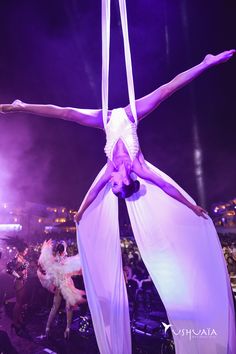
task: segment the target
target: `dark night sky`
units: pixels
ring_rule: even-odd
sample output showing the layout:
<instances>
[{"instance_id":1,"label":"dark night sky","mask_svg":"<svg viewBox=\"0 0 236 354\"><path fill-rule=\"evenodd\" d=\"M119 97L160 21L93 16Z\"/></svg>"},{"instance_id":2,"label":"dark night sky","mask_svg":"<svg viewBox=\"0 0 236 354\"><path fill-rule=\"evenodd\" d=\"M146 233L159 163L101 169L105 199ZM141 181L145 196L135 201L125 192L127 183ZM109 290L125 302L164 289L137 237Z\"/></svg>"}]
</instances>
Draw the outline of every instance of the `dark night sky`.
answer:
<instances>
[{"instance_id":1,"label":"dark night sky","mask_svg":"<svg viewBox=\"0 0 236 354\"><path fill-rule=\"evenodd\" d=\"M101 53L100 0L53 0L27 1L1 0L0 5L0 103L8 103L17 98L30 103L47 103L84 108L101 108ZM140 124L139 131L140 142L145 156L151 162L171 176L197 200L197 190L194 176L192 127L193 115L197 116L204 157L204 173L208 204L236 197L236 163L235 155L236 101L235 85L236 71L236 60L234 57L230 62L210 70L188 87L181 90L164 103L146 120ZM0 201L26 200L51 204L78 206L93 179L106 161L103 149L105 141L103 132L65 121L23 114L0 116ZM193 0L127 0L130 37L136 93L137 99L173 78L178 73L200 62L207 53L215 53L235 47L236 20L236 0L213 1ZM110 108L126 105L128 101L124 67L124 60L117 1L112 0Z\"/></svg>"}]
</instances>

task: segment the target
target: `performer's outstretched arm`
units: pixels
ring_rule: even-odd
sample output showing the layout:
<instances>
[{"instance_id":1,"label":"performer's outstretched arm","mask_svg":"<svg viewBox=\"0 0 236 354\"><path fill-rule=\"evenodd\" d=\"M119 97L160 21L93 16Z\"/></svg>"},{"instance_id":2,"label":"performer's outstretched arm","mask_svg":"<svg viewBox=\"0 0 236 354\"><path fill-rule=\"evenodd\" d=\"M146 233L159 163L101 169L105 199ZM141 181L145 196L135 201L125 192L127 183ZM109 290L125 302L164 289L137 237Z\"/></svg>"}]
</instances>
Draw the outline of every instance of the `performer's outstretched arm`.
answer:
<instances>
[{"instance_id":1,"label":"performer's outstretched arm","mask_svg":"<svg viewBox=\"0 0 236 354\"><path fill-rule=\"evenodd\" d=\"M111 175L114 170L114 166L113 166L112 162L108 161L107 166L107 167L104 173L94 186L95 187L91 188L89 192L84 199L77 213L76 213L74 218L75 222L79 223L85 211L92 203L95 200L99 193L103 188L109 181L111 179Z\"/></svg>"},{"instance_id":2,"label":"performer's outstretched arm","mask_svg":"<svg viewBox=\"0 0 236 354\"><path fill-rule=\"evenodd\" d=\"M207 219L207 217L203 213L207 213L203 208L188 201L179 191L177 191L179 190L169 183L165 181L159 176L158 176L153 172L144 164L141 165L139 162L137 162L133 164L133 172L137 174L140 177L151 182L162 189L163 191L189 208L193 211L196 215L201 216Z\"/></svg>"},{"instance_id":3,"label":"performer's outstretched arm","mask_svg":"<svg viewBox=\"0 0 236 354\"><path fill-rule=\"evenodd\" d=\"M29 104L23 102L19 100L15 100L12 104L4 104L0 105L0 112L5 113L24 112L42 116L44 116L72 121L82 125L103 129L102 110L100 109L82 109L66 107L61 107L53 105Z\"/></svg>"},{"instance_id":4,"label":"performer's outstretched arm","mask_svg":"<svg viewBox=\"0 0 236 354\"><path fill-rule=\"evenodd\" d=\"M172 95L172 94L186 85L203 73L205 71L211 67L227 61L235 54L235 50L228 50L230 51L225 51L217 55L207 55L201 63L178 75L172 80L166 84L161 86L151 93L141 98L136 100L136 105L138 120L140 120L146 116L154 110L161 102L165 100ZM125 108L127 113L130 113L130 107L129 105Z\"/></svg>"}]
</instances>

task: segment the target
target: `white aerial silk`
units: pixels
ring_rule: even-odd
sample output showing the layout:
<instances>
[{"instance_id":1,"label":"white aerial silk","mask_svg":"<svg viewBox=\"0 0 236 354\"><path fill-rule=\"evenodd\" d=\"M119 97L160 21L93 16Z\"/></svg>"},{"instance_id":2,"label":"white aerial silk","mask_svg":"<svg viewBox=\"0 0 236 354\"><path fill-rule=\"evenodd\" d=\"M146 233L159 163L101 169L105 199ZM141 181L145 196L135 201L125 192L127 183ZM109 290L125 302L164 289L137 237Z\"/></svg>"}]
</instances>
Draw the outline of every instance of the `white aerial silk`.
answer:
<instances>
[{"instance_id":1,"label":"white aerial silk","mask_svg":"<svg viewBox=\"0 0 236 354\"><path fill-rule=\"evenodd\" d=\"M141 180L141 189L138 195L134 195L126 202L133 231L143 260L157 289L166 309L173 335L176 354L231 354L236 353L236 340L234 307L231 288L227 268L219 239L211 219L206 220L197 216L189 209L149 182ZM151 169L165 180L173 185L190 201L194 203L190 196L169 177L158 169L146 162Z\"/></svg>"},{"instance_id":2,"label":"white aerial silk","mask_svg":"<svg viewBox=\"0 0 236 354\"><path fill-rule=\"evenodd\" d=\"M101 17L102 23L102 80L101 84L102 102L103 123L105 128L107 122L108 107L108 103L109 77L109 62L110 56L109 58L110 48L110 0L102 0L102 19Z\"/></svg>"},{"instance_id":3,"label":"white aerial silk","mask_svg":"<svg viewBox=\"0 0 236 354\"><path fill-rule=\"evenodd\" d=\"M110 42L110 0L102 0L102 85L101 89L102 93L102 100L103 122L105 128L107 121L108 106L109 90L109 64ZM133 79L132 66L128 33L128 28L126 6L126 0L119 0L119 4L123 37L124 43L125 60L129 99L131 111L135 121L137 124L137 116L135 102L135 96Z\"/></svg>"},{"instance_id":4,"label":"white aerial silk","mask_svg":"<svg viewBox=\"0 0 236 354\"><path fill-rule=\"evenodd\" d=\"M227 269L217 234L210 218L206 220L197 216L189 209L149 182L139 178L141 185L140 191L126 201L134 235L144 262L165 306L170 324L175 333L173 337L177 354L236 354L236 345L234 307ZM109 184L100 192L98 197L86 211L77 229L79 249L88 301L91 312L100 354L131 354L129 316L126 290L123 276L118 225L118 199L113 195ZM158 169L146 162L151 169L165 180L175 186L188 200L193 201L173 180ZM97 177L95 181L99 178L104 171L105 166Z\"/></svg>"},{"instance_id":5,"label":"white aerial silk","mask_svg":"<svg viewBox=\"0 0 236 354\"><path fill-rule=\"evenodd\" d=\"M99 349L101 354L131 354L131 340L128 302L125 283L123 275L119 232L118 215L118 199L110 190L110 185L106 185L96 199L85 212L77 230L77 239L88 303L91 313L97 341ZM105 166L95 179L94 184L99 179L104 172Z\"/></svg>"},{"instance_id":6,"label":"white aerial silk","mask_svg":"<svg viewBox=\"0 0 236 354\"><path fill-rule=\"evenodd\" d=\"M120 13L123 37L124 44L125 58L126 72L128 88L128 92L130 105L132 114L136 123L137 123L137 116L135 102L135 96L133 78L132 66L130 48L128 32L127 12L126 9L126 0L119 0Z\"/></svg>"}]
</instances>

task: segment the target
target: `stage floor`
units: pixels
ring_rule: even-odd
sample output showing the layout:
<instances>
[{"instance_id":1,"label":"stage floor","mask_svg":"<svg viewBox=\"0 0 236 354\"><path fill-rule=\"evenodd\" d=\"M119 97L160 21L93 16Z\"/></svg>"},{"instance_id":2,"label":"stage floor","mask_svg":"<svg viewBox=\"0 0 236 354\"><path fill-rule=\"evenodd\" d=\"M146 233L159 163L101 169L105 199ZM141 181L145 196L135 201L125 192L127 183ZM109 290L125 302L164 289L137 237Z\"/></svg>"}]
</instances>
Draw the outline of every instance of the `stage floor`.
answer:
<instances>
[{"instance_id":1,"label":"stage floor","mask_svg":"<svg viewBox=\"0 0 236 354\"><path fill-rule=\"evenodd\" d=\"M40 354L44 353L59 354L99 354L99 352L94 334L90 324L90 327L87 320L87 328L85 320L85 328L88 331L81 332L82 325L75 313L74 320L72 324L72 328L70 338L69 340L64 340L63 333L65 326L65 314L63 311L58 316L52 329L50 339L45 338L43 334L48 314L48 310L42 311L38 313L34 313L27 321L27 335L20 337L11 331L11 320L9 316L9 309L2 307L0 314L0 330L7 332L12 344L19 354ZM132 342L133 340L133 354L163 354L167 353L174 354L173 347L163 350L163 341L162 341L154 335L147 334L140 330L134 331L133 327ZM148 321L154 325L155 321L148 320L144 316L139 318L139 326L141 326Z\"/></svg>"}]
</instances>

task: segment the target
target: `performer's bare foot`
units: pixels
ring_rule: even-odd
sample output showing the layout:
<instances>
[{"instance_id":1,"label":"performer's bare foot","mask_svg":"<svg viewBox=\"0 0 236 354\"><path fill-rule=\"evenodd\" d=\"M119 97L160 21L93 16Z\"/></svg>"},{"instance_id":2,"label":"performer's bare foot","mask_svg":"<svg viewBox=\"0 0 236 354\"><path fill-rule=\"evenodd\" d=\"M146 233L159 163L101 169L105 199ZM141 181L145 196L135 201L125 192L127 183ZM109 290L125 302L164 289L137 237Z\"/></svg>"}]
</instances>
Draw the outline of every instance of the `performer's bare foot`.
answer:
<instances>
[{"instance_id":1,"label":"performer's bare foot","mask_svg":"<svg viewBox=\"0 0 236 354\"><path fill-rule=\"evenodd\" d=\"M236 50L234 49L230 49L232 50L225 51L217 55L208 54L204 59L203 62L209 66L211 66L226 62L236 53Z\"/></svg>"},{"instance_id":2,"label":"performer's bare foot","mask_svg":"<svg viewBox=\"0 0 236 354\"><path fill-rule=\"evenodd\" d=\"M70 336L70 328L67 327L64 332L64 338L68 340L69 340Z\"/></svg>"},{"instance_id":3,"label":"performer's bare foot","mask_svg":"<svg viewBox=\"0 0 236 354\"><path fill-rule=\"evenodd\" d=\"M16 99L18 100L13 101L13 103L9 104L1 104L0 107L0 113L9 113L19 110L23 110L23 109L25 105L25 103L20 100Z\"/></svg>"}]
</instances>

